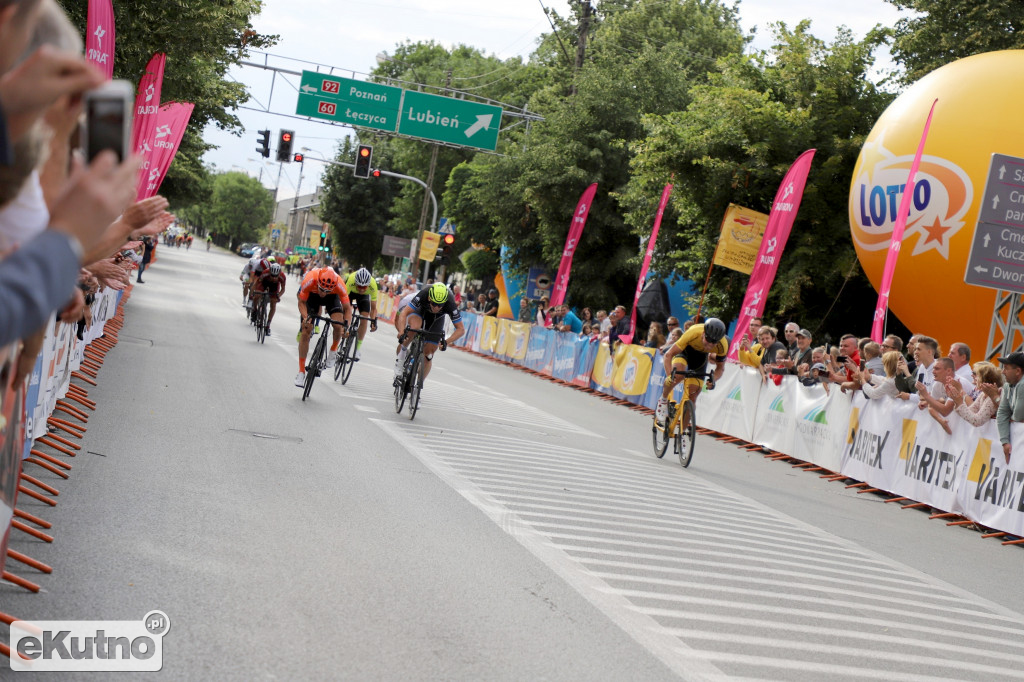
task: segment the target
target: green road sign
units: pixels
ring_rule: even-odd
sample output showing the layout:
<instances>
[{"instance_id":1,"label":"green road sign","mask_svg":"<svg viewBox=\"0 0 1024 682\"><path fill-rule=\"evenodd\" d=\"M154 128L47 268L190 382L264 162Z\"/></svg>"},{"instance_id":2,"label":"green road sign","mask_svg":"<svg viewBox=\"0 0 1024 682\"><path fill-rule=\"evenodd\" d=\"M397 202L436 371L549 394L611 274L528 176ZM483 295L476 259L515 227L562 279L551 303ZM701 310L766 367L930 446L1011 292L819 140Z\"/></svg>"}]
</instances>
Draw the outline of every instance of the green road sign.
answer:
<instances>
[{"instance_id":1,"label":"green road sign","mask_svg":"<svg viewBox=\"0 0 1024 682\"><path fill-rule=\"evenodd\" d=\"M496 148L502 112L501 107L447 97L406 90L404 94L398 130L399 134L490 150Z\"/></svg>"},{"instance_id":2,"label":"green road sign","mask_svg":"<svg viewBox=\"0 0 1024 682\"><path fill-rule=\"evenodd\" d=\"M296 111L297 115L318 118L346 124L391 132L395 132L401 104L402 89L395 87L351 79L309 71L303 71Z\"/></svg>"},{"instance_id":3,"label":"green road sign","mask_svg":"<svg viewBox=\"0 0 1024 682\"><path fill-rule=\"evenodd\" d=\"M316 249L310 247L302 246L295 246L293 250L296 253L300 254L311 255L316 253Z\"/></svg>"},{"instance_id":4,"label":"green road sign","mask_svg":"<svg viewBox=\"0 0 1024 682\"><path fill-rule=\"evenodd\" d=\"M496 147L502 112L501 107L447 97L309 71L303 71L296 111L296 115L323 119L339 123L385 131L418 138L493 151Z\"/></svg>"}]
</instances>

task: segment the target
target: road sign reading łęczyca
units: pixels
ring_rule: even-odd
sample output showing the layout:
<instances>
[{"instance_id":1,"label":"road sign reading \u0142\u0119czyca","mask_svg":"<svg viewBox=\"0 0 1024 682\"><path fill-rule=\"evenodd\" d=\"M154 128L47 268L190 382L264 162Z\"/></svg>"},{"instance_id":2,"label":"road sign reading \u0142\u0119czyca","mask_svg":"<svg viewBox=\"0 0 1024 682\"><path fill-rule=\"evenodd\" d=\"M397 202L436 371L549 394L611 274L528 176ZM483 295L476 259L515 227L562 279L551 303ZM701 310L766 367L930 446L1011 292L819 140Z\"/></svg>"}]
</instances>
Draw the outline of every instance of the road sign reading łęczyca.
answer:
<instances>
[{"instance_id":1,"label":"road sign reading \u0142\u0119czyca","mask_svg":"<svg viewBox=\"0 0 1024 682\"><path fill-rule=\"evenodd\" d=\"M306 116L391 132L395 132L402 99L402 88L344 78L310 71L303 71L296 111L297 115Z\"/></svg>"},{"instance_id":2,"label":"road sign reading \u0142\u0119czyca","mask_svg":"<svg viewBox=\"0 0 1024 682\"><path fill-rule=\"evenodd\" d=\"M398 130L398 134L489 150L496 148L502 113L501 107L447 97L407 90L404 94Z\"/></svg>"}]
</instances>

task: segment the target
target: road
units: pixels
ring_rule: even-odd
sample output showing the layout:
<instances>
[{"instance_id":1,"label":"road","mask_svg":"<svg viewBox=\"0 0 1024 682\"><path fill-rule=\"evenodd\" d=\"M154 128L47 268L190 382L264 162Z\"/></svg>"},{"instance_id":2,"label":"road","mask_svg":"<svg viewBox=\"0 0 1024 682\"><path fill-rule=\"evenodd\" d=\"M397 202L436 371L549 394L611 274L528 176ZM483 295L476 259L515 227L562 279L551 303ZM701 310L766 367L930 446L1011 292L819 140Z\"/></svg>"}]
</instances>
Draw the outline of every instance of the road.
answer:
<instances>
[{"instance_id":1,"label":"road","mask_svg":"<svg viewBox=\"0 0 1024 682\"><path fill-rule=\"evenodd\" d=\"M12 531L12 547L56 567L48 577L11 562L12 570L45 586L39 595L0 583L0 610L27 619L134 620L157 608L170 616L161 678L176 680L393 679L704 680L1019 679L1024 656L1024 591L1019 586L1021 551L842 486L702 436L690 469L651 454L649 417L455 349L439 355L414 422L394 412L390 384L394 342L392 326L370 335L348 385L319 380L306 403L292 382L297 366L294 277L265 346L257 344L240 306L240 258L224 251L161 249L126 305L126 323L89 396L99 402L68 482L33 472L62 491L55 509L24 499L19 506L54 522L52 546ZM33 679L110 679L110 674L66 673Z\"/></svg>"}]
</instances>

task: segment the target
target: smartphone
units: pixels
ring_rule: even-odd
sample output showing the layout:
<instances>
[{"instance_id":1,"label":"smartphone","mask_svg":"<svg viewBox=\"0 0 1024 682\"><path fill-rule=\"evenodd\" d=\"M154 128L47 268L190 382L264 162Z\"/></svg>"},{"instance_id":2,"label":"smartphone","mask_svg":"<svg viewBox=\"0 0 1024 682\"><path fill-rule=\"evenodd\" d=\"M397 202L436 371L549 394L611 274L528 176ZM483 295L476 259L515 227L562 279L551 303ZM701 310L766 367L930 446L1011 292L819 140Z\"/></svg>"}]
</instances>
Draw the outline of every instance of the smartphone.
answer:
<instances>
[{"instance_id":1,"label":"smartphone","mask_svg":"<svg viewBox=\"0 0 1024 682\"><path fill-rule=\"evenodd\" d=\"M112 150L117 154L119 163L131 154L130 146L134 90L130 82L125 80L114 80L84 94L84 104L85 120L82 134L84 154L90 163L102 150Z\"/></svg>"},{"instance_id":2,"label":"smartphone","mask_svg":"<svg viewBox=\"0 0 1024 682\"><path fill-rule=\"evenodd\" d=\"M837 357L837 362L840 364L845 364L849 357L841 355Z\"/></svg>"}]
</instances>

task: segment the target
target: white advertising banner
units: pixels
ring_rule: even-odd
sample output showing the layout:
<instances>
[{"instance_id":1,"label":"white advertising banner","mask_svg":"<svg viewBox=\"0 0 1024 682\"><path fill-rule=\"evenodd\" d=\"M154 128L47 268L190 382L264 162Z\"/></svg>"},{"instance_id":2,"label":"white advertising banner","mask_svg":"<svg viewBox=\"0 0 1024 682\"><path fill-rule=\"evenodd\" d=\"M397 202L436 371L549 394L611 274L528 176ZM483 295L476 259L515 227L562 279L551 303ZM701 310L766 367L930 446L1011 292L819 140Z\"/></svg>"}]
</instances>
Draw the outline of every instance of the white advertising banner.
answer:
<instances>
[{"instance_id":1,"label":"white advertising banner","mask_svg":"<svg viewBox=\"0 0 1024 682\"><path fill-rule=\"evenodd\" d=\"M733 363L726 363L723 375L713 391L703 391L697 405L697 425L749 441L752 439L761 381L759 373L752 368L739 366Z\"/></svg>"},{"instance_id":2,"label":"white advertising banner","mask_svg":"<svg viewBox=\"0 0 1024 682\"><path fill-rule=\"evenodd\" d=\"M1019 444L1007 464L994 420L987 425L974 430L967 453L967 458L957 491L958 513L987 526L1024 537L1024 423L1011 423L1011 443Z\"/></svg>"}]
</instances>

